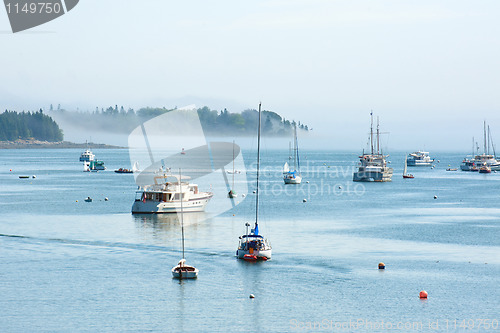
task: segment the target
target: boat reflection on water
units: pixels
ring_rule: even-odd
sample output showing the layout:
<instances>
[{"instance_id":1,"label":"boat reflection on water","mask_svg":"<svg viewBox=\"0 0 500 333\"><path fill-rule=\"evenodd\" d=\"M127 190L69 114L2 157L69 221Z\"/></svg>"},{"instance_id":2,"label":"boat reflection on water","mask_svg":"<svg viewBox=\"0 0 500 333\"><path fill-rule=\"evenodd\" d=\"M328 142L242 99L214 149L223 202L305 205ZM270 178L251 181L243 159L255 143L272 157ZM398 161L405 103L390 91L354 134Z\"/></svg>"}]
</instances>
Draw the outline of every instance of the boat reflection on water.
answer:
<instances>
[{"instance_id":1,"label":"boat reflection on water","mask_svg":"<svg viewBox=\"0 0 500 333\"><path fill-rule=\"evenodd\" d=\"M181 224L181 219L180 214L136 214L132 215L136 224L141 227L146 228L158 229L167 230L173 227L175 228ZM192 212L190 213L184 213L184 226L196 225L210 218L211 214L203 212Z\"/></svg>"},{"instance_id":2,"label":"boat reflection on water","mask_svg":"<svg viewBox=\"0 0 500 333\"><path fill-rule=\"evenodd\" d=\"M134 219L135 225L143 229L153 229L159 231L169 231L177 232L181 222L180 218L180 214L171 213L167 214L136 214L132 215ZM204 212L192 212L188 213L184 213L184 226L187 227L191 226L195 226L203 222L211 217L211 214Z\"/></svg>"}]
</instances>

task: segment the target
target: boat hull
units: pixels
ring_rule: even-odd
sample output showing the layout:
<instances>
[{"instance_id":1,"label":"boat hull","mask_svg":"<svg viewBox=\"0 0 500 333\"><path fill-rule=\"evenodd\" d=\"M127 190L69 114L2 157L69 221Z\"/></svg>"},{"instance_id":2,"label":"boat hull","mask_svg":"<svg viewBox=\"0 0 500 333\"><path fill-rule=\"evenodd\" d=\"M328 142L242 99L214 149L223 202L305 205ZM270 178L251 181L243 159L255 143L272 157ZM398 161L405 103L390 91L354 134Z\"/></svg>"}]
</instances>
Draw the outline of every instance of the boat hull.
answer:
<instances>
[{"instance_id":1,"label":"boat hull","mask_svg":"<svg viewBox=\"0 0 500 333\"><path fill-rule=\"evenodd\" d=\"M197 278L199 270L197 268L190 266L184 266L183 265L182 270L180 266L175 266L177 267L172 268L172 274L173 278L180 279L193 279Z\"/></svg>"},{"instance_id":2,"label":"boat hull","mask_svg":"<svg viewBox=\"0 0 500 333\"><path fill-rule=\"evenodd\" d=\"M176 213L181 211L181 205L180 201L171 202L145 201L140 200L136 200L132 207L132 214L153 214L172 213ZM212 196L211 194L210 196L201 198L194 198L188 201L183 202L182 207L183 212L203 212L205 208Z\"/></svg>"},{"instance_id":3,"label":"boat hull","mask_svg":"<svg viewBox=\"0 0 500 333\"><path fill-rule=\"evenodd\" d=\"M407 163L407 166L422 166L426 167L427 166L432 166L432 162L428 162L416 161L409 160Z\"/></svg>"},{"instance_id":4,"label":"boat hull","mask_svg":"<svg viewBox=\"0 0 500 333\"><path fill-rule=\"evenodd\" d=\"M388 182L392 180L393 169L391 168L387 168L386 170L382 171L359 171L354 173L353 176L353 181L366 182Z\"/></svg>"},{"instance_id":5,"label":"boat hull","mask_svg":"<svg viewBox=\"0 0 500 333\"><path fill-rule=\"evenodd\" d=\"M249 250L238 249L236 253L237 258L240 259L244 259L244 257L246 254L250 254L256 256L258 260L259 259L262 259L263 257L267 258L267 260L271 259L272 251L272 249L260 250L254 250L251 254Z\"/></svg>"},{"instance_id":6,"label":"boat hull","mask_svg":"<svg viewBox=\"0 0 500 333\"><path fill-rule=\"evenodd\" d=\"M284 183L287 184L300 184L302 180L302 178L300 176L290 177L285 176L284 179Z\"/></svg>"}]
</instances>

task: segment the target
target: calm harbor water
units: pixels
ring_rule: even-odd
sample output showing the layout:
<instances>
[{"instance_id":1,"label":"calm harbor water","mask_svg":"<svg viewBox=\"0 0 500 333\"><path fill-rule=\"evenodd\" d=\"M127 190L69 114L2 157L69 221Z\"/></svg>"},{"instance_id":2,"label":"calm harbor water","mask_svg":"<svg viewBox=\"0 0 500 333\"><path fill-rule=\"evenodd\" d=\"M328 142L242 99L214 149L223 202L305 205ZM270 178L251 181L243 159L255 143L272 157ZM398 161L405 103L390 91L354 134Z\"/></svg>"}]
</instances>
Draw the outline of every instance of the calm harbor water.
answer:
<instances>
[{"instance_id":1,"label":"calm harbor water","mask_svg":"<svg viewBox=\"0 0 500 333\"><path fill-rule=\"evenodd\" d=\"M435 168L410 168L416 179L401 179L404 153L393 153L390 158L395 172L391 183L352 183L352 173L357 162L357 152L301 151L303 185L282 185L281 169L288 152L269 150L262 152L262 174L260 230L273 244L273 259L267 262L249 263L234 259L238 238L245 230L244 223L254 221L254 152L244 152L247 172L235 176L236 190L248 187L247 197L238 196L239 205L217 216L209 214L226 198L213 199L205 213L185 214L186 259L200 270L198 280L180 282L172 279L170 270L180 259L180 225L177 216L132 215L130 211L136 191L133 175L113 173L114 168L131 167L127 150L95 150L96 157L105 161L108 170L86 174L79 159L80 149L43 150L0 150L0 283L0 326L4 332L63 331L181 331L205 332L218 331L271 332L298 331L386 331L400 328L404 331L500 331L500 173L485 174L444 171L449 166L458 167L464 156L456 153L432 153L440 161ZM224 189L224 183L200 183L201 189ZM423 289L429 293L428 300L420 300L417 295ZM386 263L386 271L377 270L378 262ZM19 179L20 175L36 175L35 179ZM95 200L91 203L83 202L88 195Z\"/></svg>"}]
</instances>

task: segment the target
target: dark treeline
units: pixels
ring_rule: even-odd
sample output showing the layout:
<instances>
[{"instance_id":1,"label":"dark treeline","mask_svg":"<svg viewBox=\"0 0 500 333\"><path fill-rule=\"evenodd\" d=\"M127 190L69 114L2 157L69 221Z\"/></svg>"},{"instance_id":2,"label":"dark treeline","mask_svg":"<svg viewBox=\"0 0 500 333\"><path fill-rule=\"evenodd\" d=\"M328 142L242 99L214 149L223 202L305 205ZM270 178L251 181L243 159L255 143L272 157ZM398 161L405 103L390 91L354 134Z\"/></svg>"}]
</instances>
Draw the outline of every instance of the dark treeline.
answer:
<instances>
[{"instance_id":1,"label":"dark treeline","mask_svg":"<svg viewBox=\"0 0 500 333\"><path fill-rule=\"evenodd\" d=\"M172 109L153 107L145 107L135 111L134 109L121 107L117 105L106 108L100 108L96 107L94 111L85 111L69 112L63 109L59 105L55 111L51 104L50 110L56 121L65 123L69 121L82 127L99 128L108 132L123 133L129 132L142 123L157 116L176 110L176 108ZM256 133L258 120L258 112L255 110L245 110L240 113L234 113L230 112L226 109L220 111L212 110L209 107L205 106L197 110L202 127L205 132L210 134L229 135L253 135ZM262 130L265 135L283 136L292 134L294 124L299 130L308 131L308 126L294 121L283 118L277 113L270 111L262 111Z\"/></svg>"},{"instance_id":2,"label":"dark treeline","mask_svg":"<svg viewBox=\"0 0 500 333\"><path fill-rule=\"evenodd\" d=\"M15 111L6 111L0 115L0 141L11 141L19 139L35 139L43 141L58 142L63 140L63 133L56 122L49 116L44 114L41 109L37 112L23 112L19 113Z\"/></svg>"}]
</instances>

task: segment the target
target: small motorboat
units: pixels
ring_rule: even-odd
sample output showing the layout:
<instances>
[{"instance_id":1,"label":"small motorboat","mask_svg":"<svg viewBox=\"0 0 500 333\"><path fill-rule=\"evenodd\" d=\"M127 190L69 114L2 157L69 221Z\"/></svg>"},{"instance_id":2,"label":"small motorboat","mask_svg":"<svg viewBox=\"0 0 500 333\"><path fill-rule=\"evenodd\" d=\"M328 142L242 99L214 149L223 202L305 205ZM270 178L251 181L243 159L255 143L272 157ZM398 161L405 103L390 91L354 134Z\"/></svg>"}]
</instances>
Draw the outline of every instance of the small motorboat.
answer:
<instances>
[{"instance_id":1,"label":"small motorboat","mask_svg":"<svg viewBox=\"0 0 500 333\"><path fill-rule=\"evenodd\" d=\"M118 169L113 171L116 173L133 173L134 171L129 169L121 168Z\"/></svg>"},{"instance_id":2,"label":"small motorboat","mask_svg":"<svg viewBox=\"0 0 500 333\"><path fill-rule=\"evenodd\" d=\"M456 168L447 168L446 171L458 171L458 169Z\"/></svg>"},{"instance_id":3,"label":"small motorboat","mask_svg":"<svg viewBox=\"0 0 500 333\"><path fill-rule=\"evenodd\" d=\"M491 173L491 168L487 165L483 165L483 166L479 168L479 173Z\"/></svg>"}]
</instances>

